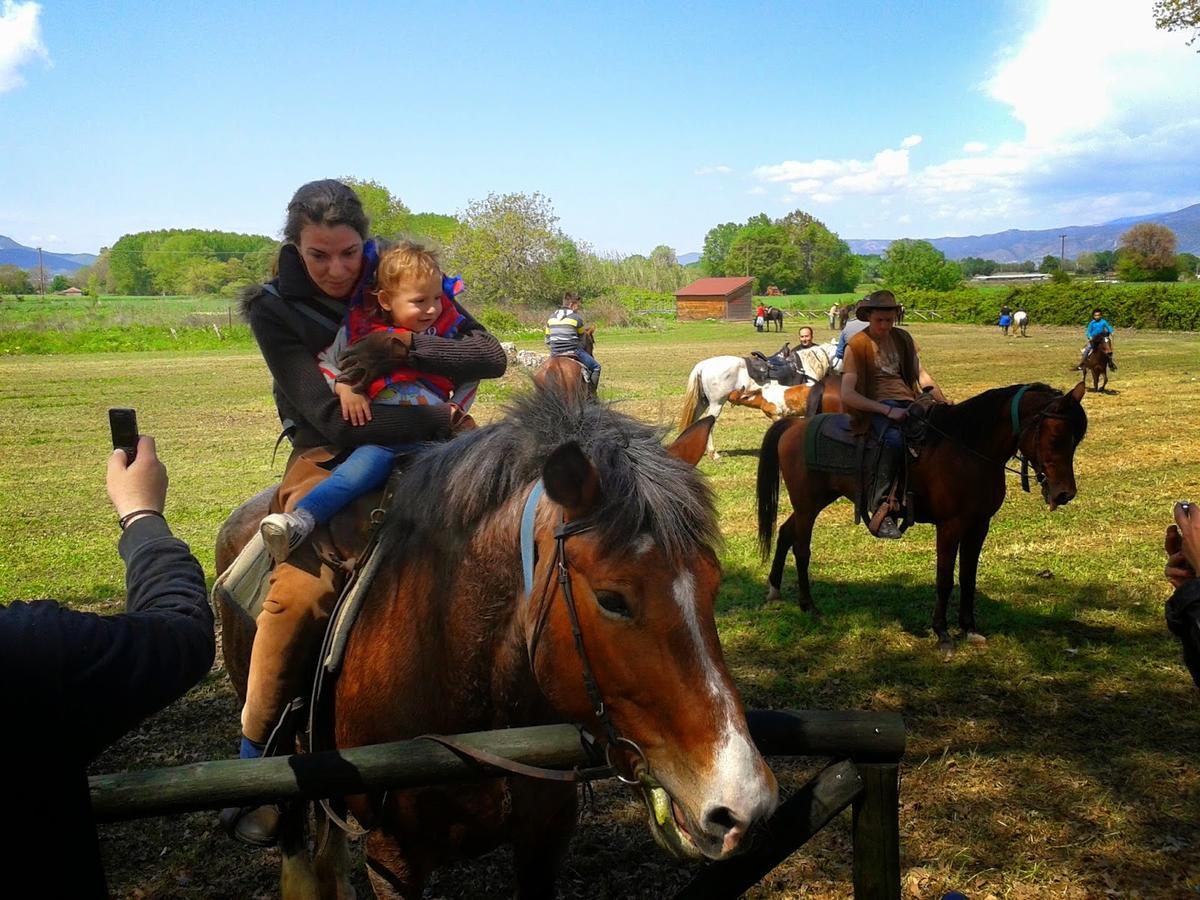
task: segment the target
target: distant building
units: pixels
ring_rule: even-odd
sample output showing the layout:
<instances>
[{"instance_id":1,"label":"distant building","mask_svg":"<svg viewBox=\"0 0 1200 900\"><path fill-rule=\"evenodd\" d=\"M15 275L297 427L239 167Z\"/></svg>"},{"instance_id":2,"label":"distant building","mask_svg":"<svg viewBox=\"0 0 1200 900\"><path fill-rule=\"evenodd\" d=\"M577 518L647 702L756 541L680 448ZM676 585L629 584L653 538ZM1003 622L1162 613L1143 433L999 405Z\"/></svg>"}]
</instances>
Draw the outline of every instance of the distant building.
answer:
<instances>
[{"instance_id":1,"label":"distant building","mask_svg":"<svg viewBox=\"0 0 1200 900\"><path fill-rule=\"evenodd\" d=\"M72 286L64 290L57 292L58 295L63 296L81 296L85 292L77 287Z\"/></svg>"},{"instance_id":2,"label":"distant building","mask_svg":"<svg viewBox=\"0 0 1200 900\"><path fill-rule=\"evenodd\" d=\"M1049 273L1023 273L1011 272L1009 273L999 273L991 275L977 275L972 277L971 282L996 284L1013 283L1023 283L1047 281L1052 277Z\"/></svg>"},{"instance_id":3,"label":"distant building","mask_svg":"<svg viewBox=\"0 0 1200 900\"><path fill-rule=\"evenodd\" d=\"M700 279L675 292L677 319L683 321L693 320L716 319L735 321L750 321L753 316L752 294L754 279L750 277L711 277Z\"/></svg>"}]
</instances>

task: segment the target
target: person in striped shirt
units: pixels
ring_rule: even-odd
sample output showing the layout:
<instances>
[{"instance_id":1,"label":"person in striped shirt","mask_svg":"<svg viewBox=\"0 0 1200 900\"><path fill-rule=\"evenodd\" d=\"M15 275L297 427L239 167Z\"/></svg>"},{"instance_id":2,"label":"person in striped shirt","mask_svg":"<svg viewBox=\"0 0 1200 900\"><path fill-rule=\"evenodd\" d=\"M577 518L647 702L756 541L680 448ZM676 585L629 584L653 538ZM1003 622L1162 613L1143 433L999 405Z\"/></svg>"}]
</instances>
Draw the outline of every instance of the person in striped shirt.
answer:
<instances>
[{"instance_id":1,"label":"person in striped shirt","mask_svg":"<svg viewBox=\"0 0 1200 900\"><path fill-rule=\"evenodd\" d=\"M551 356L573 356L584 367L593 393L597 390L602 366L583 347L584 322L579 311L581 303L579 296L571 291L564 295L563 305L556 310L548 320L545 329L545 341L550 350Z\"/></svg>"}]
</instances>

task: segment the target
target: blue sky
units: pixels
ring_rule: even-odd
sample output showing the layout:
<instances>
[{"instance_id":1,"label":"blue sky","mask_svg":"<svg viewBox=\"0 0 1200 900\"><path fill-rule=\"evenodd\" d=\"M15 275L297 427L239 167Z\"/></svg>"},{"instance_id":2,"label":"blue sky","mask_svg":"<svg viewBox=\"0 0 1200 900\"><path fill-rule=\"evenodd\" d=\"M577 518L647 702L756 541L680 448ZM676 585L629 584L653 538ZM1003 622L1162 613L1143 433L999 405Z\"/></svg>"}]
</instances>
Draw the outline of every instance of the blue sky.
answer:
<instances>
[{"instance_id":1,"label":"blue sky","mask_svg":"<svg viewBox=\"0 0 1200 900\"><path fill-rule=\"evenodd\" d=\"M644 252L663 242L682 253L698 249L714 224L803 208L846 238L929 237L1078 224L1177 208L1200 200L1200 59L1184 36L1154 31L1149 0L1014 0L986 3L512 3L119 3L0 0L0 234L60 252L94 252L128 232L163 227L204 227L277 235L291 191L310 179L348 175L380 181L416 211L454 213L491 192L539 191L551 199L564 232L602 252Z\"/></svg>"}]
</instances>

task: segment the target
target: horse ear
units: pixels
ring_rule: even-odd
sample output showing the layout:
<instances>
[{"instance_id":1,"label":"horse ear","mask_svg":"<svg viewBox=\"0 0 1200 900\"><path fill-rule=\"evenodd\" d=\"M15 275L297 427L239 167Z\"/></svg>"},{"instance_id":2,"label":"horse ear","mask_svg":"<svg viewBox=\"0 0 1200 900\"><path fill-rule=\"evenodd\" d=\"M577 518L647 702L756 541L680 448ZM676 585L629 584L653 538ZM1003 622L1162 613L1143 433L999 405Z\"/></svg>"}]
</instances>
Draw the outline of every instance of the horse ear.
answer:
<instances>
[{"instance_id":1,"label":"horse ear","mask_svg":"<svg viewBox=\"0 0 1200 900\"><path fill-rule=\"evenodd\" d=\"M547 495L556 503L563 507L569 519L584 518L599 505L601 494L598 472L592 462L575 441L570 441L561 445L553 451L544 463L542 477Z\"/></svg>"},{"instance_id":2,"label":"horse ear","mask_svg":"<svg viewBox=\"0 0 1200 900\"><path fill-rule=\"evenodd\" d=\"M715 424L715 416L706 416L684 430L667 449L668 453L692 466L696 465L704 455L711 430Z\"/></svg>"},{"instance_id":3,"label":"horse ear","mask_svg":"<svg viewBox=\"0 0 1200 900\"><path fill-rule=\"evenodd\" d=\"M1082 379L1068 394L1075 402L1080 403L1084 397L1086 392L1086 382Z\"/></svg>"}]
</instances>

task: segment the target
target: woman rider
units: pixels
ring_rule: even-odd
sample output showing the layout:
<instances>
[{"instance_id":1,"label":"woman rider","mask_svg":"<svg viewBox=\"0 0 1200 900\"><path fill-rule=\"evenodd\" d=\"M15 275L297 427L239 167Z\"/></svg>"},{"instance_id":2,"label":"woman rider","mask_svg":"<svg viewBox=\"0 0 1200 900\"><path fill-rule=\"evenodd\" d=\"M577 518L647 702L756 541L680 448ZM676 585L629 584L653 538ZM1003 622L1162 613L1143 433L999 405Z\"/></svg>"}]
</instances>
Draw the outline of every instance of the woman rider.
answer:
<instances>
[{"instance_id":1,"label":"woman rider","mask_svg":"<svg viewBox=\"0 0 1200 900\"><path fill-rule=\"evenodd\" d=\"M273 391L280 418L294 445L272 511L288 510L332 469L343 451L364 444L392 445L448 439L463 428L472 427L471 419L451 404L423 406L372 405L369 422L358 427L343 419L340 404L318 368L317 355L332 342L350 301L372 286L378 253L376 242L368 239L368 218L352 189L333 179L303 184L290 201L275 279L247 291L242 306L273 379ZM259 757L292 699L305 693L305 683L319 650L319 641L340 586L338 574L306 541L284 564L276 565L257 625L242 716L241 757ZM365 385L402 365L441 375L458 384L504 374L507 357L496 339L468 315L456 337L382 332L359 342L342 357L343 371ZM274 806L225 810L221 819L240 840L264 846L273 842L278 813ZM285 727L273 744L286 748Z\"/></svg>"}]
</instances>

